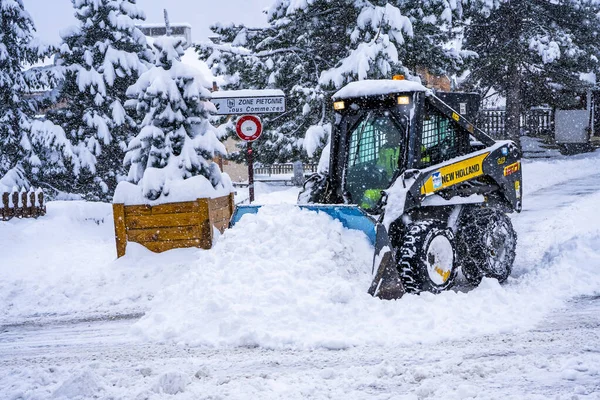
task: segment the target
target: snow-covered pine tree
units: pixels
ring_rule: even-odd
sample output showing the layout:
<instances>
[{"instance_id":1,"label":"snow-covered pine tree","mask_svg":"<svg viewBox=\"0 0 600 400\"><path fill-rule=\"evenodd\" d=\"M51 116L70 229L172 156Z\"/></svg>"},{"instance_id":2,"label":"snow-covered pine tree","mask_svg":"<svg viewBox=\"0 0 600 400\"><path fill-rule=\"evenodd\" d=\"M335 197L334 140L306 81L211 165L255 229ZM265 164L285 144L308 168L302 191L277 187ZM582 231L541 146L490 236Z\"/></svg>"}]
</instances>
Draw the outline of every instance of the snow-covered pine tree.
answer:
<instances>
[{"instance_id":1,"label":"snow-covered pine tree","mask_svg":"<svg viewBox=\"0 0 600 400\"><path fill-rule=\"evenodd\" d=\"M46 174L62 170L70 155L70 145L62 129L47 121L39 121L34 119L38 106L36 99L31 96L32 92L53 83L52 71L33 69L25 70L26 65L32 65L51 53L51 46L43 45L34 37L35 27L21 0L0 0L0 179L12 170L11 176L18 177L19 185L26 186L30 183L37 185L45 181Z\"/></svg>"},{"instance_id":2,"label":"snow-covered pine tree","mask_svg":"<svg viewBox=\"0 0 600 400\"><path fill-rule=\"evenodd\" d=\"M209 121L210 111L216 111L209 101L210 93L207 88L210 84L195 68L182 63L180 58L184 53L184 38L164 36L154 41L156 61L154 67L142 74L136 83L128 89L127 94L131 99L126 106L134 107L143 118L139 134L130 142L123 164L129 168L128 182L122 182L119 186L114 198L131 198L131 183L137 184L141 191L139 198L160 202L169 202L194 200L199 197L214 197L215 192L224 194L232 192L231 181L211 159L216 155L226 155L225 146L217 139L216 130Z\"/></svg>"},{"instance_id":3,"label":"snow-covered pine tree","mask_svg":"<svg viewBox=\"0 0 600 400\"><path fill-rule=\"evenodd\" d=\"M600 51L600 35L599 3L594 0L561 0L555 1L507 0L475 0L465 10L465 15L471 21L465 28L464 48L473 51L479 56L466 65L471 72L466 82L468 88L479 88L484 94L491 88L506 97L507 123L507 134L513 140L519 143L519 116L521 111L529 107L546 104L559 107L562 101L573 96L565 96L565 90L575 91L585 89L589 84L580 79L581 73L597 71Z\"/></svg>"},{"instance_id":4,"label":"snow-covered pine tree","mask_svg":"<svg viewBox=\"0 0 600 400\"><path fill-rule=\"evenodd\" d=\"M269 26L261 29L253 29L242 26L216 26L212 28L219 36L221 44L203 44L197 47L202 57L206 59L215 74L225 74L230 76L230 89L247 88L253 89L278 88L286 92L287 110L286 114L265 116L263 136L254 145L257 161L265 163L282 162L305 158L303 146L305 133L310 130L308 149L313 151L326 140L331 114L330 97L338 87L351 80L382 77L391 77L393 73L403 71L398 59L398 48L412 31L410 23L397 8L387 2L374 3L360 0L296 2L287 0L277 0L268 12Z\"/></svg>"},{"instance_id":5,"label":"snow-covered pine tree","mask_svg":"<svg viewBox=\"0 0 600 400\"><path fill-rule=\"evenodd\" d=\"M58 184L64 190L78 193L91 200L110 200L118 183L126 174L122 162L128 142L137 126L136 121L125 112L126 91L148 67L152 60L152 54L144 35L135 25L136 21L143 20L146 16L136 7L136 0L72 0L78 25L63 33L63 41L58 56L60 65L65 69L65 80L60 95L67 104L66 108L50 113L49 118L63 127L72 143L78 163Z\"/></svg>"},{"instance_id":6,"label":"snow-covered pine tree","mask_svg":"<svg viewBox=\"0 0 600 400\"><path fill-rule=\"evenodd\" d=\"M434 73L451 72L460 64L460 54L443 47L451 37L452 16L460 17L460 4L443 0L377 1L355 0L318 0L307 2L277 0L268 12L269 27L257 29L240 26L213 26L213 30L218 36L217 44L201 44L196 47L202 59L206 59L214 74L229 76L229 89L249 89L280 88L287 94L287 112L282 115L264 116L265 133L254 145L256 159L262 163L285 162L305 157L304 148L311 155L324 144L331 128L330 122L332 117L330 98L335 91L349 81L364 79L390 78L397 73L408 73L418 66L427 67Z\"/></svg>"},{"instance_id":7,"label":"snow-covered pine tree","mask_svg":"<svg viewBox=\"0 0 600 400\"><path fill-rule=\"evenodd\" d=\"M451 76L461 69L465 59L471 53L458 50L456 44L460 36L460 25L463 20L463 9L461 1L433 0L400 0L395 2L402 14L407 16L412 23L413 35L407 37L404 45L399 48L399 58L407 69L416 74L418 69L425 69L433 74Z\"/></svg>"}]
</instances>

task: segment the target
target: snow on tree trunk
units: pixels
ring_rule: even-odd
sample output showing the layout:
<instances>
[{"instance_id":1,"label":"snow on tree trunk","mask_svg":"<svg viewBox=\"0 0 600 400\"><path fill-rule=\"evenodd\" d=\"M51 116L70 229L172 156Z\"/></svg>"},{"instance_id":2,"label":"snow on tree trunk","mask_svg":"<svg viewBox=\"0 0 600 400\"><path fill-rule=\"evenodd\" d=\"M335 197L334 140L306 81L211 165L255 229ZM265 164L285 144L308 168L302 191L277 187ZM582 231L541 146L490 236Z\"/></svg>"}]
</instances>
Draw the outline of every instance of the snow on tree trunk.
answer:
<instances>
[{"instance_id":1,"label":"snow on tree trunk","mask_svg":"<svg viewBox=\"0 0 600 400\"><path fill-rule=\"evenodd\" d=\"M515 66L509 66L509 74L511 78L512 85L507 88L506 97L506 134L508 139L513 140L520 148L520 125L521 103L521 90L520 86L521 82L521 76L517 67Z\"/></svg>"},{"instance_id":2,"label":"snow on tree trunk","mask_svg":"<svg viewBox=\"0 0 600 400\"><path fill-rule=\"evenodd\" d=\"M212 159L215 155L226 155L225 147L218 139L216 130L209 121L210 113L217 111L209 101L210 93L207 88L211 85L198 70L181 62L185 42L183 38L162 36L154 41L156 59L155 66L141 75L137 82L127 90L127 94L131 99L126 106L135 108L143 118L139 133L129 144L124 163L129 169L128 182L120 182L113 201L128 204L149 203L153 204L219 197L231 193L233 188L229 177L221 172Z\"/></svg>"}]
</instances>

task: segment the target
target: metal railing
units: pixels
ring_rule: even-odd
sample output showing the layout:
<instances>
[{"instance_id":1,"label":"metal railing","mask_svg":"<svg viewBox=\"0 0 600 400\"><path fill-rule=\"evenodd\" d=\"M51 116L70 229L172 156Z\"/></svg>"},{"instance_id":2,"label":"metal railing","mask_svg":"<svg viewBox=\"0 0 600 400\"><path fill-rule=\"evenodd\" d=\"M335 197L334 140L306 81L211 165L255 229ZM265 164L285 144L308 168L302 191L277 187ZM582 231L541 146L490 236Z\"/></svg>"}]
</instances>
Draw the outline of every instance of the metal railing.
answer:
<instances>
[{"instance_id":1,"label":"metal railing","mask_svg":"<svg viewBox=\"0 0 600 400\"><path fill-rule=\"evenodd\" d=\"M254 173L258 175L266 175L270 176L274 175L293 174L294 172L294 168L293 163L277 163L279 164L274 164L254 167ZM317 171L317 164L304 164L304 173L309 173L307 172L313 173Z\"/></svg>"},{"instance_id":2,"label":"metal railing","mask_svg":"<svg viewBox=\"0 0 600 400\"><path fill-rule=\"evenodd\" d=\"M552 109L546 108L535 109L529 110L521 114L520 119L520 127L523 134L534 136L540 136L551 135L554 129L554 114ZM506 111L495 109L484 109L479 112L476 123L480 129L487 133L495 139L506 139Z\"/></svg>"}]
</instances>

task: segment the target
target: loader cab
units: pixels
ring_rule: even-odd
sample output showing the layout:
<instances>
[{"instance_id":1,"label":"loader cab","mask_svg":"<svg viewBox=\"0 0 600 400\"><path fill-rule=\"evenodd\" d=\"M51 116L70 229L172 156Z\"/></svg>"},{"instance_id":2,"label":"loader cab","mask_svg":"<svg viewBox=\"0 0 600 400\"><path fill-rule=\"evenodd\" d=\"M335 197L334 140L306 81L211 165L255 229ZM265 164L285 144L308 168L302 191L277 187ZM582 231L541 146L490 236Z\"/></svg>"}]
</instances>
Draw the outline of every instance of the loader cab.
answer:
<instances>
[{"instance_id":1,"label":"loader cab","mask_svg":"<svg viewBox=\"0 0 600 400\"><path fill-rule=\"evenodd\" d=\"M336 181L333 186L339 189L338 196L346 203L357 204L369 212L378 212L377 207L383 190L387 189L404 170L412 167L417 156L414 139L417 125L413 122L419 120L426 89L416 82L377 80L351 83L334 95L334 108L337 113L331 147L330 170L332 179Z\"/></svg>"},{"instance_id":2,"label":"loader cab","mask_svg":"<svg viewBox=\"0 0 600 400\"><path fill-rule=\"evenodd\" d=\"M443 101L417 82L385 80L374 80L350 83L334 95L334 108L337 113L331 142L330 176L338 201L358 205L369 212L377 213L383 191L389 188L406 169L424 169L473 151L469 131L459 124L460 117L454 110L475 112L476 107L465 105L469 102L479 104L471 94L459 93L446 93ZM441 109L440 102L445 105Z\"/></svg>"},{"instance_id":3,"label":"loader cab","mask_svg":"<svg viewBox=\"0 0 600 400\"><path fill-rule=\"evenodd\" d=\"M400 168L400 162L404 147L404 140L408 126L406 118L398 118L391 112L387 110L370 110L364 114L350 130L348 134L348 145L349 150L347 159L345 181L346 196L355 201L364 209L369 210L374 209L381 196L380 191L390 186Z\"/></svg>"}]
</instances>

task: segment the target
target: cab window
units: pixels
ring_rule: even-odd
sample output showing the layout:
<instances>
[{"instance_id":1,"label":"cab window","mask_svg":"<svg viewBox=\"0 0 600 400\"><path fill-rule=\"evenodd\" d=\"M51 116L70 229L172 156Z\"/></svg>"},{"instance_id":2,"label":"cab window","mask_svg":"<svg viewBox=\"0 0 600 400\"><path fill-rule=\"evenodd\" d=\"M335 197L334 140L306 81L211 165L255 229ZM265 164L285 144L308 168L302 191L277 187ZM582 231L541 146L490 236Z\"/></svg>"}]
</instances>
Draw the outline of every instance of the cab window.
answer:
<instances>
[{"instance_id":1,"label":"cab window","mask_svg":"<svg viewBox=\"0 0 600 400\"><path fill-rule=\"evenodd\" d=\"M389 186L397 170L401 152L401 146L403 134L403 129L392 117L389 113L379 113L371 112L357 124L350 134L348 158L348 166L346 178L346 191L350 196L353 202L368 210L373 209L381 197L380 192Z\"/></svg>"},{"instance_id":2,"label":"cab window","mask_svg":"<svg viewBox=\"0 0 600 400\"><path fill-rule=\"evenodd\" d=\"M421 154L420 163L422 168L442 162L458 156L462 154L461 149L461 141L459 129L455 122L450 119L436 110L430 108L426 110L423 122L420 147Z\"/></svg>"}]
</instances>

